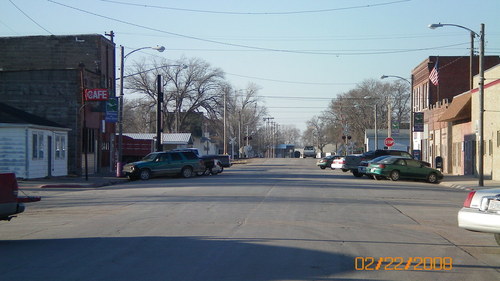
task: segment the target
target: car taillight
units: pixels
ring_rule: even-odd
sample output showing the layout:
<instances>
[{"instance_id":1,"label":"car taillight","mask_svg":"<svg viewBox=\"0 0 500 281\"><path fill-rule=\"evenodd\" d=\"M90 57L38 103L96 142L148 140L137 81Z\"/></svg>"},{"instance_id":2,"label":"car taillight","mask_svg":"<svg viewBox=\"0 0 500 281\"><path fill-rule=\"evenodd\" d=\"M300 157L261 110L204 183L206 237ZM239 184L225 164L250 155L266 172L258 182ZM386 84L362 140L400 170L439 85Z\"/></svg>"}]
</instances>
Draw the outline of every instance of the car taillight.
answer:
<instances>
[{"instance_id":1,"label":"car taillight","mask_svg":"<svg viewBox=\"0 0 500 281\"><path fill-rule=\"evenodd\" d=\"M340 164L345 164L345 160L340 160Z\"/></svg>"},{"instance_id":2,"label":"car taillight","mask_svg":"<svg viewBox=\"0 0 500 281\"><path fill-rule=\"evenodd\" d=\"M469 208L471 204L471 202L476 192L477 191L472 191L471 193L470 191L465 201L464 202L463 207Z\"/></svg>"}]
</instances>

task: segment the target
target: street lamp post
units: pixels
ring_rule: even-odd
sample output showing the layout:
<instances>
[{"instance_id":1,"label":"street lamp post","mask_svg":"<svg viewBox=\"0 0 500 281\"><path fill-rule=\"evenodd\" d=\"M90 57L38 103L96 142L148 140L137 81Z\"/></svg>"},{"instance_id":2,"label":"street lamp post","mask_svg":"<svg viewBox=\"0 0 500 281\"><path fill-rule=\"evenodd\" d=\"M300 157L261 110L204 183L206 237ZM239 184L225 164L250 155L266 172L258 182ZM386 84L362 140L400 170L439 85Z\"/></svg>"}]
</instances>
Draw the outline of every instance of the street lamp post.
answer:
<instances>
[{"instance_id":1,"label":"street lamp post","mask_svg":"<svg viewBox=\"0 0 500 281\"><path fill-rule=\"evenodd\" d=\"M484 44L485 38L484 24L482 23L480 27L480 33L478 34L472 30L466 27L460 25L452 24L443 24L440 23L436 24L430 24L428 27L432 29L445 26L452 26L460 28L467 30L471 33L471 40L473 41L475 35L480 38L479 65L479 90L478 94L479 104L479 114L478 137L479 146L478 151L478 186L484 186L484 158L483 160L484 152L484 79ZM473 54L473 50L471 50L471 57ZM470 48L473 48L473 43L472 43Z\"/></svg>"},{"instance_id":2,"label":"street lamp post","mask_svg":"<svg viewBox=\"0 0 500 281\"><path fill-rule=\"evenodd\" d=\"M120 48L121 53L120 68L120 87L119 104L118 127L119 131L118 142L118 146L117 167L116 176L121 178L122 174L122 157L123 153L122 149L123 143L123 111L124 93L123 89L124 85L124 62L126 57L137 51L145 49L152 49L161 52L165 50L165 46L147 47L142 47L134 50L124 55L124 46L121 45Z\"/></svg>"},{"instance_id":3,"label":"street lamp post","mask_svg":"<svg viewBox=\"0 0 500 281\"><path fill-rule=\"evenodd\" d=\"M414 155L413 154L414 145L413 142L413 125L414 127L413 120L413 106L414 108L413 99L413 74L411 80L411 81L403 77L395 75L382 75L381 78L382 79L390 78L391 77L403 80L409 83L410 87L410 154Z\"/></svg>"}]
</instances>

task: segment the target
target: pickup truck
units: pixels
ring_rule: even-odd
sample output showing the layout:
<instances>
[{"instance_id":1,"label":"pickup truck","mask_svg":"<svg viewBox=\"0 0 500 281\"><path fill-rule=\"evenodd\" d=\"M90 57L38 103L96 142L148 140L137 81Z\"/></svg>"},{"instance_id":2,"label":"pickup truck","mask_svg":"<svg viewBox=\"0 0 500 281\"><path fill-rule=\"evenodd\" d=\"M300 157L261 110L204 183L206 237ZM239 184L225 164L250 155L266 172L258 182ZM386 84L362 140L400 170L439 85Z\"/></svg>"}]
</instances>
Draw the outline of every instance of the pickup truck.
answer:
<instances>
[{"instance_id":1,"label":"pickup truck","mask_svg":"<svg viewBox=\"0 0 500 281\"><path fill-rule=\"evenodd\" d=\"M18 196L18 190L19 192L17 181L14 173L0 173L0 220L5 220L10 221L17 214L24 212L26 206L22 203L27 203L31 202L40 201L41 197L31 197L27 196L21 197Z\"/></svg>"},{"instance_id":2,"label":"pickup truck","mask_svg":"<svg viewBox=\"0 0 500 281\"><path fill-rule=\"evenodd\" d=\"M303 152L303 158L311 157L315 158L316 156L316 151L314 147L315 146L305 146Z\"/></svg>"}]
</instances>

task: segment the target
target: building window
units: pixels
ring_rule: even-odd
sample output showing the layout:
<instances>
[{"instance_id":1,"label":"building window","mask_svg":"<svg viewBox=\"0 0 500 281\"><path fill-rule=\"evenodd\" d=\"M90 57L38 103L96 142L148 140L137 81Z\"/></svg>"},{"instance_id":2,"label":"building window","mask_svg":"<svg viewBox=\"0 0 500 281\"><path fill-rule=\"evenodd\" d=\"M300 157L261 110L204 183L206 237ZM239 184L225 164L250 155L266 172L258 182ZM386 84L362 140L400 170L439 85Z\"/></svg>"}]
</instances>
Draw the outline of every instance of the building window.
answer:
<instances>
[{"instance_id":1,"label":"building window","mask_svg":"<svg viewBox=\"0 0 500 281\"><path fill-rule=\"evenodd\" d=\"M488 150L490 157L493 153L492 154L493 149L493 141L491 140L489 140L489 152Z\"/></svg>"},{"instance_id":2,"label":"building window","mask_svg":"<svg viewBox=\"0 0 500 281\"><path fill-rule=\"evenodd\" d=\"M34 132L32 135L32 159L35 160L42 160L44 157L44 136L42 132Z\"/></svg>"},{"instance_id":3,"label":"building window","mask_svg":"<svg viewBox=\"0 0 500 281\"><path fill-rule=\"evenodd\" d=\"M56 144L55 158L58 159L65 159L66 157L66 137L61 135L56 135Z\"/></svg>"},{"instance_id":4,"label":"building window","mask_svg":"<svg viewBox=\"0 0 500 281\"><path fill-rule=\"evenodd\" d=\"M497 131L497 147L500 147L500 131Z\"/></svg>"}]
</instances>

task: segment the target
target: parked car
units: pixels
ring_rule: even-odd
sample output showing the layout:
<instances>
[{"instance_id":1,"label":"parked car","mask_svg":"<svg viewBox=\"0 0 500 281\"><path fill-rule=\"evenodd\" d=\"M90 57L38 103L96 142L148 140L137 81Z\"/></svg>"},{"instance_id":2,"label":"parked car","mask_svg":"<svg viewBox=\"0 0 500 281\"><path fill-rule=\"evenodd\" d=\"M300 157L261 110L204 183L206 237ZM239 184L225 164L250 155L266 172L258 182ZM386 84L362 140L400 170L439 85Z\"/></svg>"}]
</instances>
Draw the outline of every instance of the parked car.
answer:
<instances>
[{"instance_id":1,"label":"parked car","mask_svg":"<svg viewBox=\"0 0 500 281\"><path fill-rule=\"evenodd\" d=\"M394 181L401 179L412 179L425 180L430 183L437 183L443 179L443 174L439 170L428 167L427 163L417 160L404 158L400 156L395 157L391 156L381 160L376 163L373 163L368 166L367 174L371 175L376 179L388 178Z\"/></svg>"},{"instance_id":2,"label":"parked car","mask_svg":"<svg viewBox=\"0 0 500 281\"><path fill-rule=\"evenodd\" d=\"M339 156L339 157L333 160L331 165L330 166L332 170L336 169L340 169L344 172L346 172L350 170L346 168L345 161L345 157L343 156Z\"/></svg>"},{"instance_id":3,"label":"parked car","mask_svg":"<svg viewBox=\"0 0 500 281\"><path fill-rule=\"evenodd\" d=\"M23 196L18 196L19 190L17 181L15 173L0 173L0 220L5 220L9 221L18 214L24 212L25 207L24 203L36 202L41 200L41 197Z\"/></svg>"},{"instance_id":4,"label":"parked car","mask_svg":"<svg viewBox=\"0 0 500 281\"><path fill-rule=\"evenodd\" d=\"M203 161L204 162L205 170L203 173L198 173L198 175L216 175L223 172L224 168L222 162L218 159L218 155L205 155L201 157L200 157Z\"/></svg>"},{"instance_id":5,"label":"parked car","mask_svg":"<svg viewBox=\"0 0 500 281\"><path fill-rule=\"evenodd\" d=\"M315 146L305 146L304 149L303 154L303 158L311 157L315 158L316 156L316 151L314 147Z\"/></svg>"},{"instance_id":6,"label":"parked car","mask_svg":"<svg viewBox=\"0 0 500 281\"><path fill-rule=\"evenodd\" d=\"M320 167L322 169L326 169L324 168L330 167L333 161L341 156L334 155L330 155L322 158L317 161L316 165Z\"/></svg>"},{"instance_id":7,"label":"parked car","mask_svg":"<svg viewBox=\"0 0 500 281\"><path fill-rule=\"evenodd\" d=\"M346 157L346 168L350 170L356 178L364 176L358 172L358 167L360 162L373 159L377 157L386 155L397 156L402 156L410 159L413 157L409 153L405 151L393 150L375 150L371 151L368 151L360 155L350 155Z\"/></svg>"},{"instance_id":8,"label":"parked car","mask_svg":"<svg viewBox=\"0 0 500 281\"><path fill-rule=\"evenodd\" d=\"M166 152L154 152L147 155L140 161L126 164L123 168L123 174L132 180L140 179L146 180L156 176L179 175L186 178L190 177L195 174L205 171L204 161L199 158L193 151L168 151Z\"/></svg>"},{"instance_id":9,"label":"parked car","mask_svg":"<svg viewBox=\"0 0 500 281\"><path fill-rule=\"evenodd\" d=\"M362 175L367 175L371 177L371 175L368 175L367 172L368 165L372 163L376 163L386 158L391 157L391 155L383 155L370 160L363 160L359 163L358 168L358 173ZM411 159L413 159L407 155L404 155L401 157Z\"/></svg>"},{"instance_id":10,"label":"parked car","mask_svg":"<svg viewBox=\"0 0 500 281\"><path fill-rule=\"evenodd\" d=\"M500 188L493 188L491 189L484 189L470 192L465 200L462 208L458 213L458 226L468 230L489 233L493 233L498 245L500 245Z\"/></svg>"},{"instance_id":11,"label":"parked car","mask_svg":"<svg viewBox=\"0 0 500 281\"><path fill-rule=\"evenodd\" d=\"M232 166L232 163L229 155L221 154L217 154L219 155L205 155L201 157L204 159L215 159L219 160L223 168L228 168Z\"/></svg>"}]
</instances>

